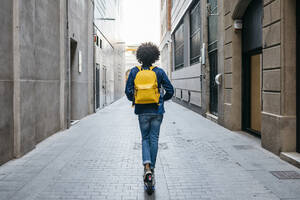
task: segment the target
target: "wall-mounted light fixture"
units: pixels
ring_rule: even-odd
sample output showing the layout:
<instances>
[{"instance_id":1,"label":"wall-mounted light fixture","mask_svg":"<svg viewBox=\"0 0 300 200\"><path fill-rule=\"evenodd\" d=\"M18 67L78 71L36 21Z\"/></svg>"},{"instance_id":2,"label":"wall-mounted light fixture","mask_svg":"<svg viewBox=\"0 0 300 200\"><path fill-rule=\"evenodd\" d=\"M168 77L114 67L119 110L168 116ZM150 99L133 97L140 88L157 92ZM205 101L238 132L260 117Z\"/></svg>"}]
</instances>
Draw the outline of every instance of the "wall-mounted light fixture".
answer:
<instances>
[{"instance_id":1,"label":"wall-mounted light fixture","mask_svg":"<svg viewBox=\"0 0 300 200\"><path fill-rule=\"evenodd\" d=\"M234 29L237 30L242 30L243 28L243 20L237 19L235 20L234 21Z\"/></svg>"}]
</instances>

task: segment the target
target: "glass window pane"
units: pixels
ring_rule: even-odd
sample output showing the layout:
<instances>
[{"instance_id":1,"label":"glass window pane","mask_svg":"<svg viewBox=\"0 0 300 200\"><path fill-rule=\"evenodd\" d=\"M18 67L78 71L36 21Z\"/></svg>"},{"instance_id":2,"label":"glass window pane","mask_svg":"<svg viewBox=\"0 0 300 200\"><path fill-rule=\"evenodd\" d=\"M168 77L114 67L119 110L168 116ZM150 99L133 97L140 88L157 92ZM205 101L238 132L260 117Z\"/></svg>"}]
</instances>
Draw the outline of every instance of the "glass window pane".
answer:
<instances>
[{"instance_id":1,"label":"glass window pane","mask_svg":"<svg viewBox=\"0 0 300 200\"><path fill-rule=\"evenodd\" d=\"M201 20L200 15L200 3L199 3L195 5L195 7L191 9L190 18L190 19L191 35L197 31L200 27L200 21L201 23L200 18Z\"/></svg>"},{"instance_id":2,"label":"glass window pane","mask_svg":"<svg viewBox=\"0 0 300 200\"><path fill-rule=\"evenodd\" d=\"M216 14L217 12L217 0L208 0L209 5L210 3L210 8L212 12L212 14Z\"/></svg>"},{"instance_id":3,"label":"glass window pane","mask_svg":"<svg viewBox=\"0 0 300 200\"><path fill-rule=\"evenodd\" d=\"M200 36L200 31L198 31L198 33L194 35L191 39L191 64L197 62L199 62L200 52L201 41Z\"/></svg>"},{"instance_id":4,"label":"glass window pane","mask_svg":"<svg viewBox=\"0 0 300 200\"><path fill-rule=\"evenodd\" d=\"M174 34L174 38L175 52L175 69L177 69L183 67L184 59L184 26L182 22L177 29Z\"/></svg>"},{"instance_id":5,"label":"glass window pane","mask_svg":"<svg viewBox=\"0 0 300 200\"><path fill-rule=\"evenodd\" d=\"M178 46L180 46L184 41L183 29L183 25L182 23L176 31L175 34L175 44Z\"/></svg>"},{"instance_id":6,"label":"glass window pane","mask_svg":"<svg viewBox=\"0 0 300 200\"><path fill-rule=\"evenodd\" d=\"M190 13L190 55L190 60L191 64L198 62L199 62L200 55L201 41L201 28L200 30L201 24L201 20L200 5L200 1L198 1L191 10Z\"/></svg>"},{"instance_id":7,"label":"glass window pane","mask_svg":"<svg viewBox=\"0 0 300 200\"><path fill-rule=\"evenodd\" d=\"M209 32L209 44L210 44L216 41L217 40L218 40L217 36L218 32L218 16L210 16L209 19L208 23L209 29L208 28Z\"/></svg>"},{"instance_id":8,"label":"glass window pane","mask_svg":"<svg viewBox=\"0 0 300 200\"><path fill-rule=\"evenodd\" d=\"M183 66L184 56L184 50L183 45L182 47L177 49L175 52L175 69L177 69Z\"/></svg>"}]
</instances>

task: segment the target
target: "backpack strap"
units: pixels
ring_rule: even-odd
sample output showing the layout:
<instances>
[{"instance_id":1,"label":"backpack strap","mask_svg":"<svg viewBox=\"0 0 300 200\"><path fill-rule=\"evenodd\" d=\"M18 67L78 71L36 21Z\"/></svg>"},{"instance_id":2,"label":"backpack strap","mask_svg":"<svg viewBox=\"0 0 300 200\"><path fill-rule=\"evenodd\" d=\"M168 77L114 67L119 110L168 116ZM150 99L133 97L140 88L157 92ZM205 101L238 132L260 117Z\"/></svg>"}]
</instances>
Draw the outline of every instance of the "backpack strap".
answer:
<instances>
[{"instance_id":1,"label":"backpack strap","mask_svg":"<svg viewBox=\"0 0 300 200\"><path fill-rule=\"evenodd\" d=\"M156 66L152 66L148 68L152 71L155 67L156 69ZM135 66L140 70L138 71L142 71L142 67L140 66Z\"/></svg>"},{"instance_id":2,"label":"backpack strap","mask_svg":"<svg viewBox=\"0 0 300 200\"><path fill-rule=\"evenodd\" d=\"M150 68L151 72L155 67L156 69L156 66L151 66Z\"/></svg>"},{"instance_id":3,"label":"backpack strap","mask_svg":"<svg viewBox=\"0 0 300 200\"><path fill-rule=\"evenodd\" d=\"M140 66L136 66L139 70L140 72L142 69L142 67Z\"/></svg>"}]
</instances>

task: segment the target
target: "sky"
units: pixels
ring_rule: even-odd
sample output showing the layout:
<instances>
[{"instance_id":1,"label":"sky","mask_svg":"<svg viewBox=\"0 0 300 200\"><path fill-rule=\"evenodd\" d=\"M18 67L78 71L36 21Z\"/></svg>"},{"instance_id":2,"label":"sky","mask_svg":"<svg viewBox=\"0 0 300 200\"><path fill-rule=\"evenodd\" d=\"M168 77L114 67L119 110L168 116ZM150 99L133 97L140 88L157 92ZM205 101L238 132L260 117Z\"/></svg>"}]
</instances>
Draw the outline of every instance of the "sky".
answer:
<instances>
[{"instance_id":1,"label":"sky","mask_svg":"<svg viewBox=\"0 0 300 200\"><path fill-rule=\"evenodd\" d=\"M153 42L159 46L160 34L160 0L124 0L124 19L122 28L124 32L124 38L127 45L138 44L149 41Z\"/></svg>"}]
</instances>

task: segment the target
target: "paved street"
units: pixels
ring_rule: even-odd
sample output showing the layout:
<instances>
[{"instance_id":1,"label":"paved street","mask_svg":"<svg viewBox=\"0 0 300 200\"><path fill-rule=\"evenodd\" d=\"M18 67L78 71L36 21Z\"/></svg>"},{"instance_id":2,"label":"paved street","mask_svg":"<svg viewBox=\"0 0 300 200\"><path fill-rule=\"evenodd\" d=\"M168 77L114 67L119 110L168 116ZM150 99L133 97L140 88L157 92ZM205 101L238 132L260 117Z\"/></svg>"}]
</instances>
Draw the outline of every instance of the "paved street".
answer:
<instances>
[{"instance_id":1,"label":"paved street","mask_svg":"<svg viewBox=\"0 0 300 200\"><path fill-rule=\"evenodd\" d=\"M128 101L124 98L95 114L85 118L68 130L56 134L41 143L32 151L21 158L9 162L0 167L0 200L6 200L11 199L15 200L80 199L178 199L226 199L230 200L265 199L278 199L293 200L300 199L300 179L279 179L269 172L274 171L296 171L300 174L300 170L288 164L269 152L261 148L259 140L246 134L232 132L175 103L169 102L165 104L167 112L164 118L160 138L160 146L156 170L157 188L155 193L151 198L144 192L142 179L143 169L141 163L141 139L137 119Z\"/></svg>"}]
</instances>

